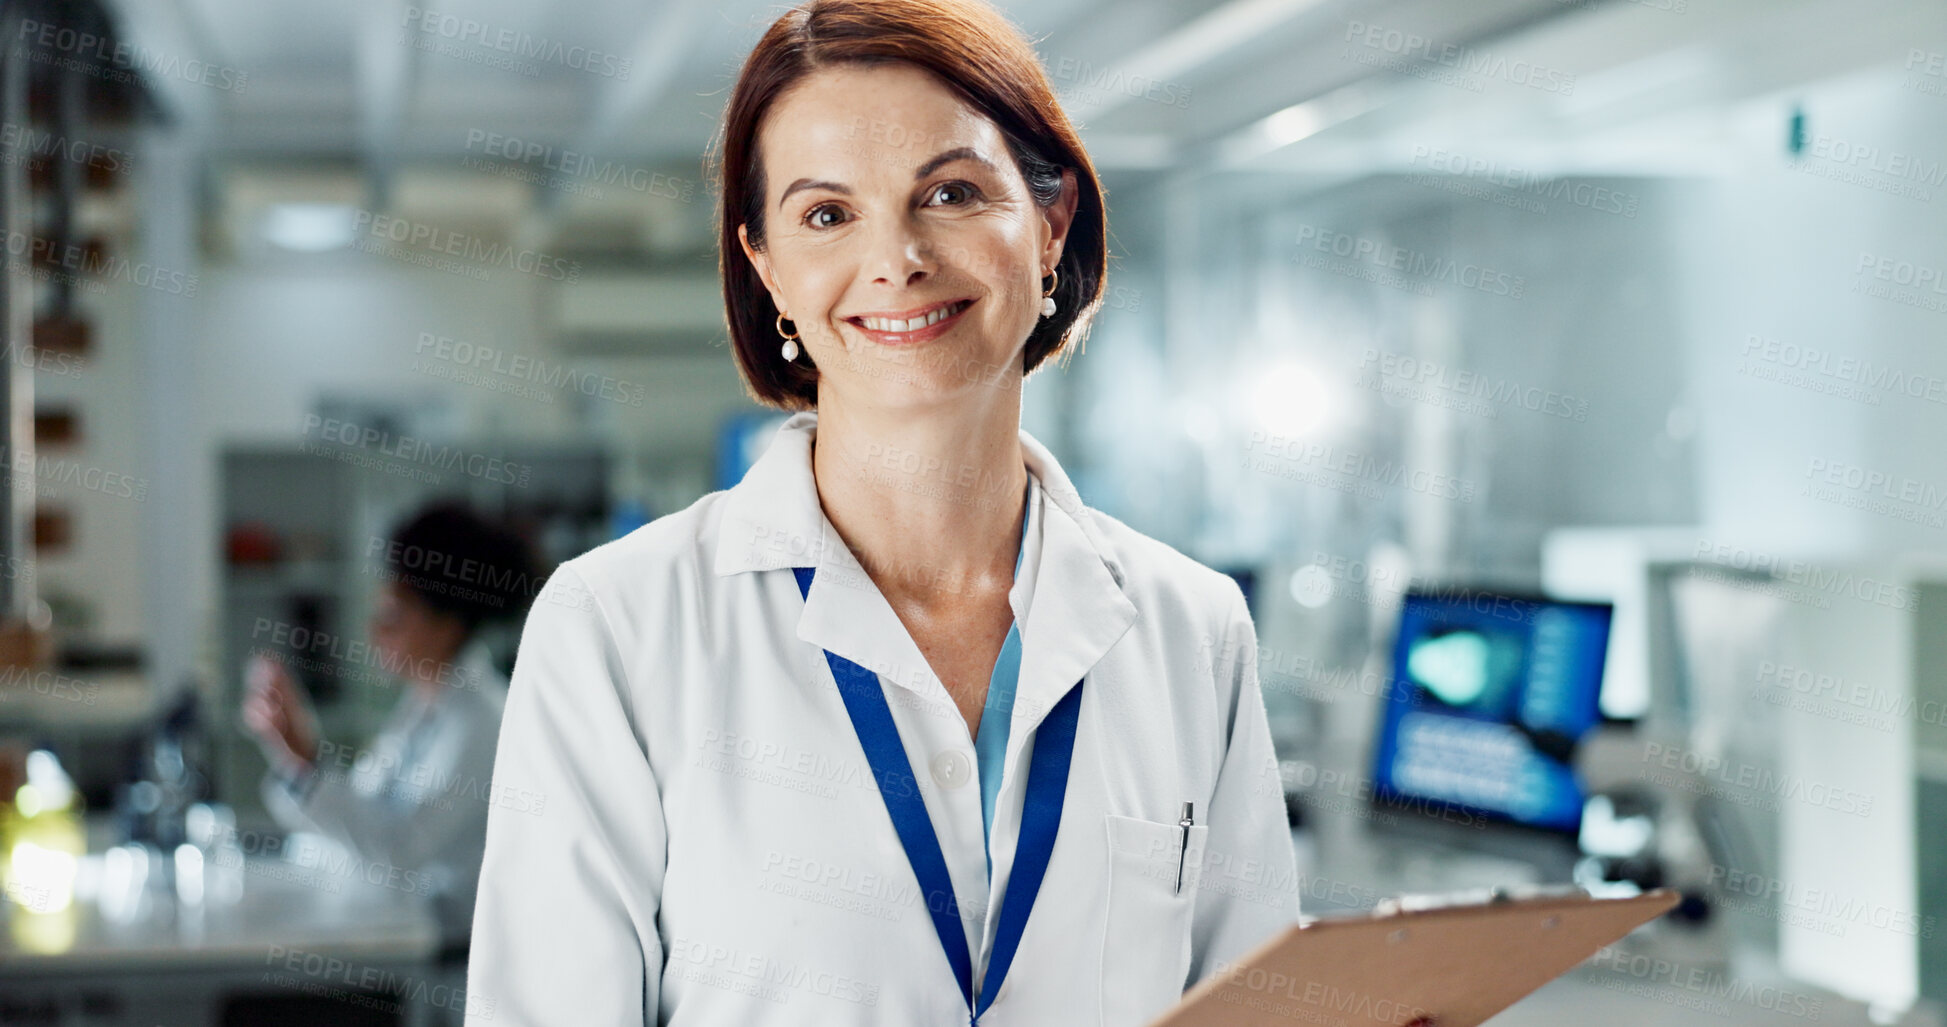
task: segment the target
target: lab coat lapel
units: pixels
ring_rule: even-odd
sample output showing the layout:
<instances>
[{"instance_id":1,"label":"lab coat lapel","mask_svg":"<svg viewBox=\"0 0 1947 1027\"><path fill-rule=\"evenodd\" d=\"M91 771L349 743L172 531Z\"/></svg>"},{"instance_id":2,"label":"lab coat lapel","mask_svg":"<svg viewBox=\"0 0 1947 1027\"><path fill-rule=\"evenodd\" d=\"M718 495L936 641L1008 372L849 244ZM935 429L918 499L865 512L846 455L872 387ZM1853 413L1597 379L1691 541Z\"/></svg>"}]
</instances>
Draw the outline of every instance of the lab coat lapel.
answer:
<instances>
[{"instance_id":1,"label":"lab coat lapel","mask_svg":"<svg viewBox=\"0 0 1947 1027\"><path fill-rule=\"evenodd\" d=\"M795 630L795 637L867 668L892 683L953 707L946 692L882 593L856 560L820 507L811 462L811 444L817 423L815 413L801 412L788 419L742 481L729 491L716 549L715 570L721 576L747 571L809 566L817 569L809 594L800 600L796 584L785 574L778 587L792 604L802 603Z\"/></svg>"},{"instance_id":2,"label":"lab coat lapel","mask_svg":"<svg viewBox=\"0 0 1947 1027\"><path fill-rule=\"evenodd\" d=\"M1012 737L1020 737L1035 727L1078 680L1083 679L1134 623L1138 614L1081 526L1069 513L1050 501L1044 509L1041 552L1034 597L1022 630L1022 661L1014 711Z\"/></svg>"},{"instance_id":3,"label":"lab coat lapel","mask_svg":"<svg viewBox=\"0 0 1947 1027\"><path fill-rule=\"evenodd\" d=\"M1046 447L1024 430L1020 434L1027 466L1040 483L1043 498L1040 561L1035 575L1033 595L1022 630L1022 660L1009 748L1010 768L1015 758L1015 742L1034 728L1077 681L1083 679L1136 621L1137 611L1123 591L1121 564L1100 536L1071 481Z\"/></svg>"},{"instance_id":4,"label":"lab coat lapel","mask_svg":"<svg viewBox=\"0 0 1947 1027\"><path fill-rule=\"evenodd\" d=\"M1003 773L1004 781L991 837L993 866L982 938L976 957L977 971L984 975L994 944L1020 838L1019 818L1028 776L1027 755L1038 728L1057 702L1092 671L1109 650L1135 623L1137 611L1122 589L1122 569L1112 550L1103 542L1074 487L1047 449L1024 430L1021 436L1026 463L1039 484L1039 554L1022 633L1022 657ZM1048 937L1049 926L1036 930L1032 924L1050 922L1046 914L1031 918L1024 946L1034 937ZM1092 681L1085 687L1099 691L1113 684ZM1017 964L1028 949L1016 955Z\"/></svg>"}]
</instances>

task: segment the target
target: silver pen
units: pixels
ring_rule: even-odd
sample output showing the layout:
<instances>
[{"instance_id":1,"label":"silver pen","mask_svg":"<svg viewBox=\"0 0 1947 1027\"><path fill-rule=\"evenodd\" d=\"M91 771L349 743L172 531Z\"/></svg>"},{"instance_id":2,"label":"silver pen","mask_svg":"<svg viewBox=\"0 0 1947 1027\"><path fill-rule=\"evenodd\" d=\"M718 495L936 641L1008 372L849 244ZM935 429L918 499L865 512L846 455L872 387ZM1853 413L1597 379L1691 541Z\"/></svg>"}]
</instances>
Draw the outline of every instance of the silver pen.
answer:
<instances>
[{"instance_id":1,"label":"silver pen","mask_svg":"<svg viewBox=\"0 0 1947 1027\"><path fill-rule=\"evenodd\" d=\"M1180 894L1184 867L1187 854L1187 846L1188 830L1194 823L1193 815L1194 805L1192 801L1184 801L1178 826L1181 832L1181 841L1179 851L1179 860L1176 878L1175 891Z\"/></svg>"}]
</instances>

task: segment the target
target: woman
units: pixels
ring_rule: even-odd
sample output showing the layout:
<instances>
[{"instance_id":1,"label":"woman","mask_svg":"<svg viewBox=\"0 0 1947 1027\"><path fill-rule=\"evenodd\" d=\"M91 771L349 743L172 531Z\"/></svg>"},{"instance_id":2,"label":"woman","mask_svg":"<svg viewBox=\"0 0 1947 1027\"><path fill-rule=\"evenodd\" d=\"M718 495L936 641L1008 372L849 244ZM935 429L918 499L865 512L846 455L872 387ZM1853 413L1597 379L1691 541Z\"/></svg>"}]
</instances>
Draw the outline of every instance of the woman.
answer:
<instances>
[{"instance_id":1,"label":"woman","mask_svg":"<svg viewBox=\"0 0 1947 1027\"><path fill-rule=\"evenodd\" d=\"M496 785L543 795L541 821L493 811L468 982L480 1024L1015 1024L1139 1024L1177 1001L1185 987L1296 919L1294 857L1254 664L1255 638L1240 590L1227 578L1085 506L1049 451L1019 427L1022 378L1080 336L1104 293L1105 229L1101 189L1028 44L992 10L972 0L815 0L771 25L744 65L727 110L720 153L722 266L734 354L758 400L796 411L741 483L564 564L550 587L591 597L592 611L538 602L525 627L496 765Z\"/></svg>"},{"instance_id":2,"label":"woman","mask_svg":"<svg viewBox=\"0 0 1947 1027\"><path fill-rule=\"evenodd\" d=\"M483 624L522 613L537 575L526 542L455 503L435 503L399 525L385 541L380 561L384 580L368 623L374 664L401 677L408 687L372 741L362 746L321 739L310 706L285 666L259 653L251 658L243 716L271 766L262 787L267 807L285 829L317 831L342 843L363 863L360 876L432 898L446 946L461 949L468 941L488 811L493 758L507 684L478 631Z\"/></svg>"}]
</instances>

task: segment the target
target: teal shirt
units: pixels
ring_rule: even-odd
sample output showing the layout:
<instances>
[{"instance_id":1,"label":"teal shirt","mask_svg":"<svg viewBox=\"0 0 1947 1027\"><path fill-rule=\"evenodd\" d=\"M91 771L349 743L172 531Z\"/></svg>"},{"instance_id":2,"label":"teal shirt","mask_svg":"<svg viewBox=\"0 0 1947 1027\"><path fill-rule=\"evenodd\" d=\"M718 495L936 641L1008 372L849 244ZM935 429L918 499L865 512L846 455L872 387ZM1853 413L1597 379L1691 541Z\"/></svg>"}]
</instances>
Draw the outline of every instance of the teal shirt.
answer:
<instances>
[{"instance_id":1,"label":"teal shirt","mask_svg":"<svg viewBox=\"0 0 1947 1027\"><path fill-rule=\"evenodd\" d=\"M992 868L991 836L994 810L1002 776L1021 658L1021 641L1018 622L1012 623L993 669L975 743L990 880ZM1022 532L1014 574L1017 582L1026 547L1027 529L1031 514L1025 497ZM1032 481L1026 492L1030 498L1033 493Z\"/></svg>"}]
</instances>

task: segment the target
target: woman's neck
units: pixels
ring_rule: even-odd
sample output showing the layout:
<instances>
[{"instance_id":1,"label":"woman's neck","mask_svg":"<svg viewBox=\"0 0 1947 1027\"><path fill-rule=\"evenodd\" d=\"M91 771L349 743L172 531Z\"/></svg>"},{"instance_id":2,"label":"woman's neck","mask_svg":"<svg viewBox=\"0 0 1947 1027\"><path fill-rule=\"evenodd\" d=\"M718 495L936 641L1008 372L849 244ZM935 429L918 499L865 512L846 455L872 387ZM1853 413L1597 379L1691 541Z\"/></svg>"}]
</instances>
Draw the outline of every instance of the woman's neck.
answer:
<instances>
[{"instance_id":1,"label":"woman's neck","mask_svg":"<svg viewBox=\"0 0 1947 1027\"><path fill-rule=\"evenodd\" d=\"M860 410L829 402L821 404L813 449L813 471L825 515L883 593L915 598L943 592L965 595L1006 591L1011 585L1022 527L1023 501L1028 478L1019 438L1019 392L996 395L992 402L917 416L908 411Z\"/></svg>"}]
</instances>

